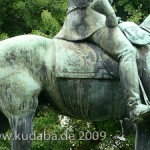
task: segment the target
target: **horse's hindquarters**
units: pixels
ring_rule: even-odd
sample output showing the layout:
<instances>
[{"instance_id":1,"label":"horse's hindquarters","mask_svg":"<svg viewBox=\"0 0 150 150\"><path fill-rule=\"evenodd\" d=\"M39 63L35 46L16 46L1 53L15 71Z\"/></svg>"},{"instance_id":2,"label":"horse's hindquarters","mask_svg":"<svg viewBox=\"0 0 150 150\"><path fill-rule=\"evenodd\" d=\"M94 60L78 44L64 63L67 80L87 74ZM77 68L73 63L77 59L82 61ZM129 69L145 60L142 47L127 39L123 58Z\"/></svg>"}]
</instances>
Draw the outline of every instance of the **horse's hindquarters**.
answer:
<instances>
[{"instance_id":1,"label":"horse's hindquarters","mask_svg":"<svg viewBox=\"0 0 150 150\"><path fill-rule=\"evenodd\" d=\"M93 120L98 121L110 119L116 119L121 118L125 116L125 107L122 95L122 90L120 89L120 85L119 81L115 80L111 80L105 79L101 80L95 79L67 79L61 78L56 80L59 88L59 90L61 97L61 102L65 107L64 106L64 111L69 115L82 119Z\"/></svg>"}]
</instances>

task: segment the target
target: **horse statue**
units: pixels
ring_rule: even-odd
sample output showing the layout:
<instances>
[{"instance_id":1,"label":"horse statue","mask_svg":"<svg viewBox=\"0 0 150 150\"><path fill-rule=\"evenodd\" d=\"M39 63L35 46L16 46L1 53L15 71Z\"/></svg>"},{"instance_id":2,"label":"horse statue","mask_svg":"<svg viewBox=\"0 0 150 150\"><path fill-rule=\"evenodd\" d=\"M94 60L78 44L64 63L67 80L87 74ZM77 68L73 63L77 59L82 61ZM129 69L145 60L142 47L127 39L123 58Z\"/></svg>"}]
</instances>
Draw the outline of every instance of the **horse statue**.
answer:
<instances>
[{"instance_id":1,"label":"horse statue","mask_svg":"<svg viewBox=\"0 0 150 150\"><path fill-rule=\"evenodd\" d=\"M52 109L61 114L81 119L92 121L100 121L112 119L124 119L127 115L126 106L123 97L123 93L120 85L118 69L118 63L102 51L103 50L91 43L83 42L73 42L57 39L51 39L35 35L23 35L7 39L0 42L0 110L8 120L12 131L12 150L31 150L31 140L21 140L15 139L18 132L21 135L31 135L34 116L39 102L49 103ZM137 58L139 73L144 88L150 100L150 44L137 47ZM135 150L150 150L150 136L149 121L148 117L144 123L137 124L136 143ZM142 23L143 27L150 28L150 16ZM4 117L0 117L2 122Z\"/></svg>"}]
</instances>

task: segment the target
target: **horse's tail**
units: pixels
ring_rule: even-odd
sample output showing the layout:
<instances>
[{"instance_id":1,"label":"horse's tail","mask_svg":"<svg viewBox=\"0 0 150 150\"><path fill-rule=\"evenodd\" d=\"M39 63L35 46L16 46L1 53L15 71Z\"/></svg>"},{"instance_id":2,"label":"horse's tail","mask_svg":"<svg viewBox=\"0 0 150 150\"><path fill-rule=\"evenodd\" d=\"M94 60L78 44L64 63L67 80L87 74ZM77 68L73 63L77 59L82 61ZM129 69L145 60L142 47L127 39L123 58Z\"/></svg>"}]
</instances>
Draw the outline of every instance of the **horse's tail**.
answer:
<instances>
[{"instance_id":1,"label":"horse's tail","mask_svg":"<svg viewBox=\"0 0 150 150\"><path fill-rule=\"evenodd\" d=\"M150 15L141 23L140 27L149 32L150 34Z\"/></svg>"}]
</instances>

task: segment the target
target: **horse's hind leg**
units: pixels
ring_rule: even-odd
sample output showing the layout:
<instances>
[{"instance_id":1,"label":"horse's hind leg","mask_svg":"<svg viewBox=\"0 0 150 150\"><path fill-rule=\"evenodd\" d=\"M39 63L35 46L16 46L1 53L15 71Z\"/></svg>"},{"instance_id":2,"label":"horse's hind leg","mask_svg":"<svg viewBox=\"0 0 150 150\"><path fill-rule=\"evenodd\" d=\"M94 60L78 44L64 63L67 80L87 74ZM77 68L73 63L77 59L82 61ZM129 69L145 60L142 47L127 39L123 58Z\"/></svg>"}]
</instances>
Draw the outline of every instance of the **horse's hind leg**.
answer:
<instances>
[{"instance_id":1,"label":"horse's hind leg","mask_svg":"<svg viewBox=\"0 0 150 150\"><path fill-rule=\"evenodd\" d=\"M26 114L22 116L15 115L9 118L10 125L12 130L12 150L29 150L31 149L32 139L32 135L31 137L32 132L34 112L29 112L31 111L27 112L30 114Z\"/></svg>"},{"instance_id":2,"label":"horse's hind leg","mask_svg":"<svg viewBox=\"0 0 150 150\"><path fill-rule=\"evenodd\" d=\"M5 115L8 119L12 130L12 150L30 150L31 148L31 142L32 136L31 138L32 131L32 127L34 115L38 104L38 97L40 90L40 86L31 76L26 73L18 73L8 79L9 80L4 80L0 87L0 97L4 99L1 100L1 109Z\"/></svg>"}]
</instances>

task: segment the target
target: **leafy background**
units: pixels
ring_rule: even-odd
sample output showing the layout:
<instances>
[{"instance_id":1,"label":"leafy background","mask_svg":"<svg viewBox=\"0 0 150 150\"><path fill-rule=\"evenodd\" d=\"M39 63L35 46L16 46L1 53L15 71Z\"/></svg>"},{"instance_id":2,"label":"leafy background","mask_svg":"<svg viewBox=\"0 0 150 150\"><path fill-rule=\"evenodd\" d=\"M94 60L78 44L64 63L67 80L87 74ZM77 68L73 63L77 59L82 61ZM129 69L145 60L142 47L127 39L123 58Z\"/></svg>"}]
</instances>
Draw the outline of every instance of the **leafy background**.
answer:
<instances>
[{"instance_id":1,"label":"leafy background","mask_svg":"<svg viewBox=\"0 0 150 150\"><path fill-rule=\"evenodd\" d=\"M51 140L45 141L33 141L32 148L34 150L98 150L109 150L113 149L118 150L134 150L134 138L135 134L134 131L134 127L128 122L122 124L126 124L126 127L123 129L121 121L92 122L83 121L65 117L58 115L50 110L48 106L43 108L39 106L35 119L34 124L34 130L38 133L43 133L44 129L47 133L51 134L55 133L59 135L66 131L77 136L76 140L58 141ZM63 24L66 15L66 11L67 7L66 0L0 0L0 40L19 35L31 33L51 38L58 32ZM140 24L150 12L149 0L114 0L113 6L116 12L117 16L119 16L124 20L128 20L136 22L138 24ZM102 140L103 137L101 137L97 140L91 140L81 141L78 139L80 130L85 132L89 131L91 132L96 131L100 132L105 131L107 136ZM9 150L11 146L9 140L5 140L0 139L0 150ZM11 130L6 133L11 134Z\"/></svg>"}]
</instances>

